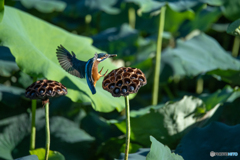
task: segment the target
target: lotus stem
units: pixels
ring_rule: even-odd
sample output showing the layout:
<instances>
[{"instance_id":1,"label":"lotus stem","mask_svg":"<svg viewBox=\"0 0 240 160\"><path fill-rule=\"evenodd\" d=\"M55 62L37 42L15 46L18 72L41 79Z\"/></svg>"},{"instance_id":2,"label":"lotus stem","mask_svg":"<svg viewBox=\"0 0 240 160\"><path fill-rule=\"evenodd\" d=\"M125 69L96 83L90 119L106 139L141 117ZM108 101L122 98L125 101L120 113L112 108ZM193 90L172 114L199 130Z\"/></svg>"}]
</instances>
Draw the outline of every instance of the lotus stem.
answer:
<instances>
[{"instance_id":1,"label":"lotus stem","mask_svg":"<svg viewBox=\"0 0 240 160\"><path fill-rule=\"evenodd\" d=\"M46 128L46 147L45 151L46 149L45 156L45 160L48 160L49 153L50 147L50 134L49 119L49 102L47 102L45 106L45 114Z\"/></svg>"},{"instance_id":2,"label":"lotus stem","mask_svg":"<svg viewBox=\"0 0 240 160\"><path fill-rule=\"evenodd\" d=\"M129 102L129 98L127 95L125 98L126 114L126 140L125 155L124 160L128 160L129 147L130 143L130 131L131 133L130 126L130 111Z\"/></svg>"},{"instance_id":3,"label":"lotus stem","mask_svg":"<svg viewBox=\"0 0 240 160\"><path fill-rule=\"evenodd\" d=\"M234 40L234 42L232 50L232 55L233 57L237 57L238 55L240 44L240 38L236 36Z\"/></svg>"},{"instance_id":4,"label":"lotus stem","mask_svg":"<svg viewBox=\"0 0 240 160\"><path fill-rule=\"evenodd\" d=\"M135 13L135 9L133 8L129 8L128 12L129 24L134 30L135 27L136 18Z\"/></svg>"},{"instance_id":5,"label":"lotus stem","mask_svg":"<svg viewBox=\"0 0 240 160\"><path fill-rule=\"evenodd\" d=\"M35 149L35 145L36 131L35 120L36 110L37 102L36 100L32 100L32 114L31 127L31 131L30 146L30 150L31 150ZM36 82L37 81L37 77L34 77L33 80L33 82Z\"/></svg>"},{"instance_id":6,"label":"lotus stem","mask_svg":"<svg viewBox=\"0 0 240 160\"><path fill-rule=\"evenodd\" d=\"M165 20L165 14L166 6L164 6L161 8L161 12L159 16L160 18L159 23L158 36L157 43L156 58L155 71L154 76L153 93L152 105L157 105L158 101L159 84L160 75L161 59L161 54L162 42L162 38L164 26Z\"/></svg>"},{"instance_id":7,"label":"lotus stem","mask_svg":"<svg viewBox=\"0 0 240 160\"><path fill-rule=\"evenodd\" d=\"M196 91L197 94L201 94L203 91L204 86L203 88L204 85L204 81L203 78L198 78L197 82Z\"/></svg>"}]
</instances>

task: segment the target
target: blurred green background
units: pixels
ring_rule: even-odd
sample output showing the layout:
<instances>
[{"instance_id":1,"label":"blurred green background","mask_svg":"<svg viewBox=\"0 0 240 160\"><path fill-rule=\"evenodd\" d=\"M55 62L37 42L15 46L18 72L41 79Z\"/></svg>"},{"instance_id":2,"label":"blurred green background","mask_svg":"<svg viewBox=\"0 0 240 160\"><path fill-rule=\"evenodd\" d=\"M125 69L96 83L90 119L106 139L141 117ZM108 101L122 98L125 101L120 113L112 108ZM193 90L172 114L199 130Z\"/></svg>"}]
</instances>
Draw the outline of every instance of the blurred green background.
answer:
<instances>
[{"instance_id":1,"label":"blurred green background","mask_svg":"<svg viewBox=\"0 0 240 160\"><path fill-rule=\"evenodd\" d=\"M239 114L240 92L240 73L239 49L240 43L239 35L240 0L157 0L61 0L57 1L37 0L6 0L4 9L1 0L0 17L0 142L0 159L12 159L29 155L31 116L31 101L24 96L25 89L32 83L34 78L56 80L62 83L67 87L69 92L68 96L50 99L50 106L51 150L58 151L68 160L105 160L118 159L124 151L125 135L125 114L123 98L114 98L101 87L102 78L97 84L97 95L91 95L86 82L71 75L64 71L57 62L56 49L60 44L76 54L78 59L85 61L93 56L95 52L104 52L118 55L115 59L104 61L99 68L105 66L103 71L110 70L123 66L140 68L147 78L147 85L141 88L137 94L130 99L131 117L131 144L130 149L133 159L145 158L150 149L144 150L144 154L137 152L140 148L151 148L150 135L180 155L186 160L211 159L209 155L210 151L240 152L240 139L238 138L240 118ZM163 36L159 86L153 84L160 9L166 5L165 22ZM37 101L36 128L36 148L45 148L44 112L41 101ZM153 87L159 87L158 105L152 105L152 95ZM234 22L233 29L227 26ZM225 139L220 143L217 139ZM219 159L224 157L214 157Z\"/></svg>"}]
</instances>

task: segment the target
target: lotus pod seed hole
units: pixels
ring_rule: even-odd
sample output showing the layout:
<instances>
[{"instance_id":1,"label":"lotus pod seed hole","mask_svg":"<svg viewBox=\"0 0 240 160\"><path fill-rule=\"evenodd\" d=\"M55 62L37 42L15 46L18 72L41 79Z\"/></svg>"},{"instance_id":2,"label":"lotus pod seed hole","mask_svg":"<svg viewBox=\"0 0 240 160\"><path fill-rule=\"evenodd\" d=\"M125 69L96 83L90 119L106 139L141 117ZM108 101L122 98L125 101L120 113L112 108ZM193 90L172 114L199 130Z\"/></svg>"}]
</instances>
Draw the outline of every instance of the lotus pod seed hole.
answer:
<instances>
[{"instance_id":1,"label":"lotus pod seed hole","mask_svg":"<svg viewBox=\"0 0 240 160\"><path fill-rule=\"evenodd\" d=\"M130 83L130 79L126 78L127 79L124 79L125 84L129 84Z\"/></svg>"},{"instance_id":2,"label":"lotus pod seed hole","mask_svg":"<svg viewBox=\"0 0 240 160\"><path fill-rule=\"evenodd\" d=\"M104 84L104 86L106 86L110 84L110 81L108 79Z\"/></svg>"},{"instance_id":3,"label":"lotus pod seed hole","mask_svg":"<svg viewBox=\"0 0 240 160\"><path fill-rule=\"evenodd\" d=\"M131 75L129 73L125 73L124 72L123 77L129 77Z\"/></svg>"},{"instance_id":4,"label":"lotus pod seed hole","mask_svg":"<svg viewBox=\"0 0 240 160\"><path fill-rule=\"evenodd\" d=\"M144 82L145 81L144 77L140 76L139 79L140 81Z\"/></svg>"},{"instance_id":5,"label":"lotus pod seed hole","mask_svg":"<svg viewBox=\"0 0 240 160\"><path fill-rule=\"evenodd\" d=\"M137 75L141 75L143 74L139 71L137 71Z\"/></svg>"},{"instance_id":6,"label":"lotus pod seed hole","mask_svg":"<svg viewBox=\"0 0 240 160\"><path fill-rule=\"evenodd\" d=\"M119 88L115 88L114 91L115 94L119 94L120 93L120 89Z\"/></svg>"},{"instance_id":7,"label":"lotus pod seed hole","mask_svg":"<svg viewBox=\"0 0 240 160\"><path fill-rule=\"evenodd\" d=\"M131 92L135 90L135 86L133 85L132 85L129 87L130 91Z\"/></svg>"},{"instance_id":8,"label":"lotus pod seed hole","mask_svg":"<svg viewBox=\"0 0 240 160\"><path fill-rule=\"evenodd\" d=\"M36 90L41 86L39 85L37 85L33 88Z\"/></svg>"},{"instance_id":9,"label":"lotus pod seed hole","mask_svg":"<svg viewBox=\"0 0 240 160\"><path fill-rule=\"evenodd\" d=\"M128 71L129 72L133 72L133 69L129 68Z\"/></svg>"},{"instance_id":10,"label":"lotus pod seed hole","mask_svg":"<svg viewBox=\"0 0 240 160\"><path fill-rule=\"evenodd\" d=\"M134 84L135 82L137 86L138 84L139 86L140 82L139 80L133 80Z\"/></svg>"},{"instance_id":11,"label":"lotus pod seed hole","mask_svg":"<svg viewBox=\"0 0 240 160\"><path fill-rule=\"evenodd\" d=\"M123 73L123 70L120 70L116 73L119 74Z\"/></svg>"},{"instance_id":12,"label":"lotus pod seed hole","mask_svg":"<svg viewBox=\"0 0 240 160\"><path fill-rule=\"evenodd\" d=\"M54 87L56 85L53 84L49 84L50 87Z\"/></svg>"},{"instance_id":13,"label":"lotus pod seed hole","mask_svg":"<svg viewBox=\"0 0 240 160\"><path fill-rule=\"evenodd\" d=\"M127 86L123 86L125 87L122 87L122 92L124 95L127 91Z\"/></svg>"},{"instance_id":14,"label":"lotus pod seed hole","mask_svg":"<svg viewBox=\"0 0 240 160\"><path fill-rule=\"evenodd\" d=\"M123 78L120 76L121 75L117 76L116 81L121 80Z\"/></svg>"},{"instance_id":15,"label":"lotus pod seed hole","mask_svg":"<svg viewBox=\"0 0 240 160\"><path fill-rule=\"evenodd\" d=\"M112 82L116 81L115 80L115 77L111 77L110 80Z\"/></svg>"},{"instance_id":16,"label":"lotus pod seed hole","mask_svg":"<svg viewBox=\"0 0 240 160\"><path fill-rule=\"evenodd\" d=\"M123 83L121 79L117 84L118 87L121 87Z\"/></svg>"},{"instance_id":17,"label":"lotus pod seed hole","mask_svg":"<svg viewBox=\"0 0 240 160\"><path fill-rule=\"evenodd\" d=\"M35 92L31 92L30 95L31 97L35 96Z\"/></svg>"},{"instance_id":18,"label":"lotus pod seed hole","mask_svg":"<svg viewBox=\"0 0 240 160\"><path fill-rule=\"evenodd\" d=\"M45 83L41 86L44 88L48 87L47 86L47 84Z\"/></svg>"},{"instance_id":19,"label":"lotus pod seed hole","mask_svg":"<svg viewBox=\"0 0 240 160\"><path fill-rule=\"evenodd\" d=\"M111 72L110 77L115 75L113 74L115 73L112 73Z\"/></svg>"},{"instance_id":20,"label":"lotus pod seed hole","mask_svg":"<svg viewBox=\"0 0 240 160\"><path fill-rule=\"evenodd\" d=\"M40 89L39 93L42 94L46 91L44 89Z\"/></svg>"},{"instance_id":21,"label":"lotus pod seed hole","mask_svg":"<svg viewBox=\"0 0 240 160\"><path fill-rule=\"evenodd\" d=\"M52 88L48 88L47 93L52 94L53 90Z\"/></svg>"},{"instance_id":22,"label":"lotus pod seed hole","mask_svg":"<svg viewBox=\"0 0 240 160\"><path fill-rule=\"evenodd\" d=\"M114 89L115 85L114 83L113 83L109 85L109 89L112 89L110 90Z\"/></svg>"},{"instance_id":23,"label":"lotus pod seed hole","mask_svg":"<svg viewBox=\"0 0 240 160\"><path fill-rule=\"evenodd\" d=\"M62 90L60 88L56 88L57 92L61 92Z\"/></svg>"},{"instance_id":24,"label":"lotus pod seed hole","mask_svg":"<svg viewBox=\"0 0 240 160\"><path fill-rule=\"evenodd\" d=\"M135 75L134 73L131 77L131 79L136 79L137 77L136 73Z\"/></svg>"}]
</instances>

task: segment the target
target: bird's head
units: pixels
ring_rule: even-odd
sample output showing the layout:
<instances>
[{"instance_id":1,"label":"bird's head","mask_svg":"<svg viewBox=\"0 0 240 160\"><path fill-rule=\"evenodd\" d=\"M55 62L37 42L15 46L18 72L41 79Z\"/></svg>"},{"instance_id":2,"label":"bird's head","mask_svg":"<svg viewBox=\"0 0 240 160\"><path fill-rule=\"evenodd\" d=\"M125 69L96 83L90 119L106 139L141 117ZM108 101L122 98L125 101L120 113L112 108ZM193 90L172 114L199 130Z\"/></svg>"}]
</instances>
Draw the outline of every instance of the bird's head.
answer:
<instances>
[{"instance_id":1,"label":"bird's head","mask_svg":"<svg viewBox=\"0 0 240 160\"><path fill-rule=\"evenodd\" d=\"M103 53L99 53L97 59L98 62L101 62L110 57L115 57L118 55L114 54L109 54Z\"/></svg>"}]
</instances>

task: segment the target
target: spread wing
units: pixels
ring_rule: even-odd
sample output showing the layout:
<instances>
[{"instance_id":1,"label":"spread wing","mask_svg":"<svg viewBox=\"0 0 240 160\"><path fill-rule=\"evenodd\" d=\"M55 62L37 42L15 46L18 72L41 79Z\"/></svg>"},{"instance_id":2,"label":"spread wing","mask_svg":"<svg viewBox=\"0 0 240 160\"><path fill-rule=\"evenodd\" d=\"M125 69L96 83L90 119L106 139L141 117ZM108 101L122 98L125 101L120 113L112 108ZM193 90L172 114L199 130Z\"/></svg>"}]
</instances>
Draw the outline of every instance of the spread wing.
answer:
<instances>
[{"instance_id":1,"label":"spread wing","mask_svg":"<svg viewBox=\"0 0 240 160\"><path fill-rule=\"evenodd\" d=\"M93 95L94 94L96 93L96 90L94 86L94 81L92 77L92 68L94 63L97 58L97 56L99 55L95 54L94 58L90 59L86 64L85 71L86 75L86 79L89 87Z\"/></svg>"},{"instance_id":2,"label":"spread wing","mask_svg":"<svg viewBox=\"0 0 240 160\"><path fill-rule=\"evenodd\" d=\"M83 61L77 59L73 51L71 55L61 44L60 46L58 46L57 50L56 54L57 53L58 60L62 68L69 73L80 78L85 78L85 67L87 62Z\"/></svg>"}]
</instances>

